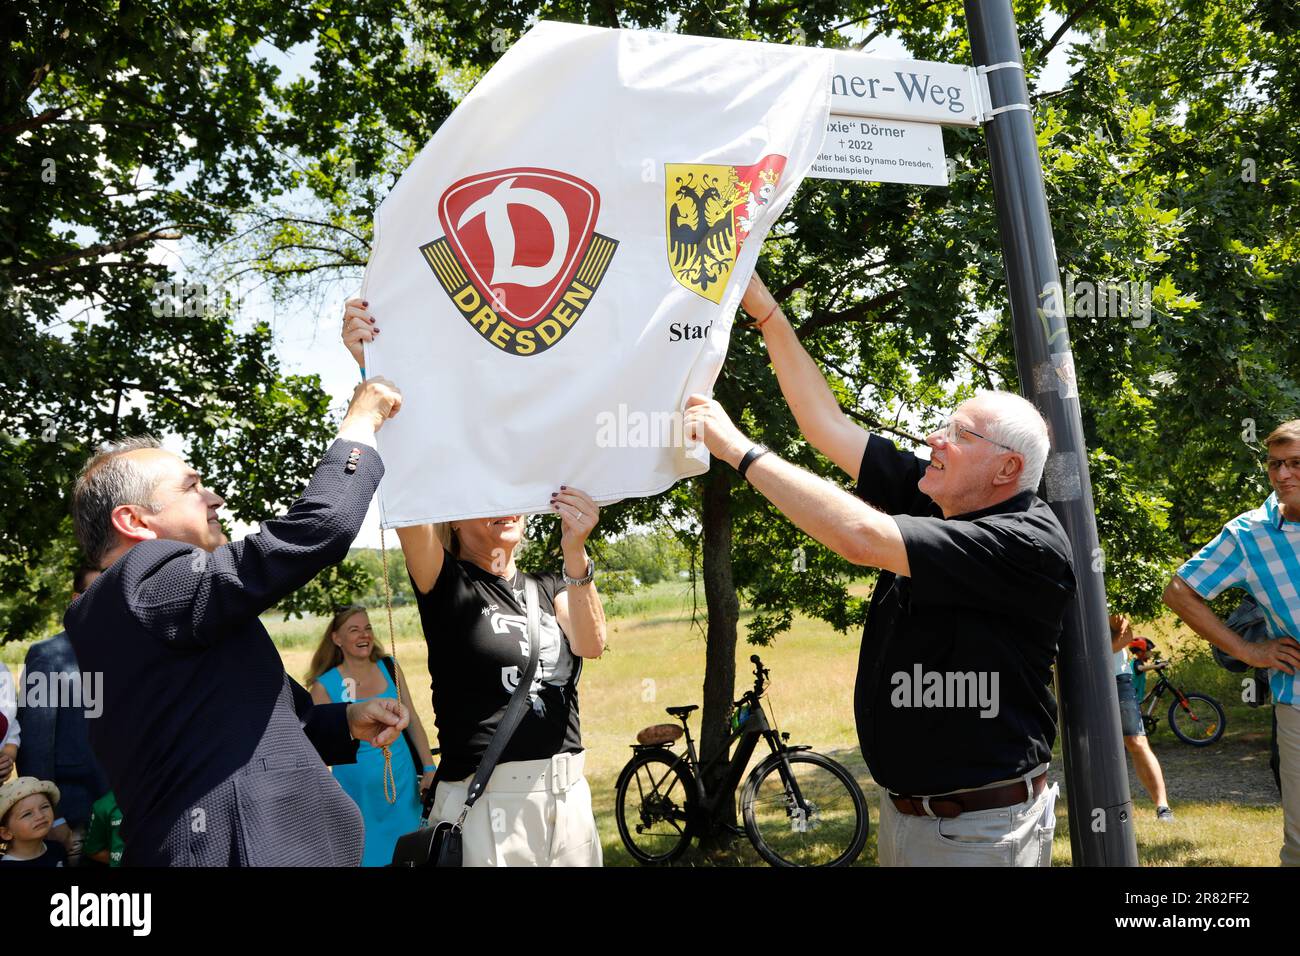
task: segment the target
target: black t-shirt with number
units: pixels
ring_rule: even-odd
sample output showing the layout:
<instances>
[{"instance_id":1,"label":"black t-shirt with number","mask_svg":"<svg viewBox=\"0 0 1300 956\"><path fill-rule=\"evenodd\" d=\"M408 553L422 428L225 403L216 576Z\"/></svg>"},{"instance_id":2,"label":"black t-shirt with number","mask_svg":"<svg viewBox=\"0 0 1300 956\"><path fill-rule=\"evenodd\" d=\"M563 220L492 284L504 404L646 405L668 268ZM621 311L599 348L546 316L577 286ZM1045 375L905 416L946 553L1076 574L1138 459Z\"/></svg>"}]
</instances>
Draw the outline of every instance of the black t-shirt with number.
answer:
<instances>
[{"instance_id":1,"label":"black t-shirt with number","mask_svg":"<svg viewBox=\"0 0 1300 956\"><path fill-rule=\"evenodd\" d=\"M1049 759L1056 732L1056 702L1051 690L1052 668L1066 608L1075 591L1070 545L1062 526L1046 503L1028 490L989 508L947 519L917 485L928 463L873 434L864 453L856 493L865 501L894 517L906 546L910 578L881 571L870 604L863 637L855 693L855 713L861 750L875 780L892 791L916 795L935 795L1020 776ZM991 706L973 705L963 675L985 684ZM936 689L933 673L961 694L917 695L915 684Z\"/></svg>"},{"instance_id":2,"label":"black t-shirt with number","mask_svg":"<svg viewBox=\"0 0 1300 956\"><path fill-rule=\"evenodd\" d=\"M428 594L415 591L427 647L433 706L441 751L438 775L442 780L459 780L474 773L499 723L528 660L527 622L524 605L524 575L520 571L509 581L446 552L441 573ZM528 707L501 758L501 762L541 759L582 749L577 691L582 659L573 654L555 618L554 597L564 585L559 573L535 574L540 602L541 647Z\"/></svg>"}]
</instances>

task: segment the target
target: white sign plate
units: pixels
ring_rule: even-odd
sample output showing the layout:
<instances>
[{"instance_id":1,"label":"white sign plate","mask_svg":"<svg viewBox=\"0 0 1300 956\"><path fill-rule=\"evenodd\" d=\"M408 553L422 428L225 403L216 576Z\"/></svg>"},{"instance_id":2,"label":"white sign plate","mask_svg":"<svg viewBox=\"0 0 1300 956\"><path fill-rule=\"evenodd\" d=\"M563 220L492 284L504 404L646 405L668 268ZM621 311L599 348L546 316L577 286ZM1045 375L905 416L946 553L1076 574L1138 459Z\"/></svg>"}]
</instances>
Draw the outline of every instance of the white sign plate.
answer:
<instances>
[{"instance_id":1,"label":"white sign plate","mask_svg":"<svg viewBox=\"0 0 1300 956\"><path fill-rule=\"evenodd\" d=\"M812 178L933 185L946 185L948 181L941 125L864 118L831 114L819 155L807 174Z\"/></svg>"},{"instance_id":2,"label":"white sign plate","mask_svg":"<svg viewBox=\"0 0 1300 956\"><path fill-rule=\"evenodd\" d=\"M976 72L967 66L933 61L890 60L850 51L836 52L832 80L831 113L955 125L978 126L980 114L975 87Z\"/></svg>"}]
</instances>

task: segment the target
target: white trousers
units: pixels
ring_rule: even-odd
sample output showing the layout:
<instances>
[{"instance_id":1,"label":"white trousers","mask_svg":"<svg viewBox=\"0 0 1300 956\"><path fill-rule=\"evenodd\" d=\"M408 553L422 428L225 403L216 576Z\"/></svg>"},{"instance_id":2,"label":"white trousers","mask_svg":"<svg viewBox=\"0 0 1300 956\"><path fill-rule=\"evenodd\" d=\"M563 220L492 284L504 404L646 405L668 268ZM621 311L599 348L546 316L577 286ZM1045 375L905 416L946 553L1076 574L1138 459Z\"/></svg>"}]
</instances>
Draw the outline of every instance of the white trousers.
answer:
<instances>
[{"instance_id":1,"label":"white trousers","mask_svg":"<svg viewBox=\"0 0 1300 956\"><path fill-rule=\"evenodd\" d=\"M878 861L880 866L1050 867L1055 822L1054 809L1059 787L1050 782L1038 796L1013 806L964 813L952 818L908 815L900 812L882 788L878 834ZM1037 776L1037 769L1026 776Z\"/></svg>"},{"instance_id":2,"label":"white trousers","mask_svg":"<svg viewBox=\"0 0 1300 956\"><path fill-rule=\"evenodd\" d=\"M583 775L585 751L540 760L503 762L496 767L485 790L468 813L463 830L464 866L486 867L515 866L603 866L603 854L592 808L590 789ZM473 776L457 781L439 781L431 811L431 821L456 821L461 811Z\"/></svg>"}]
</instances>

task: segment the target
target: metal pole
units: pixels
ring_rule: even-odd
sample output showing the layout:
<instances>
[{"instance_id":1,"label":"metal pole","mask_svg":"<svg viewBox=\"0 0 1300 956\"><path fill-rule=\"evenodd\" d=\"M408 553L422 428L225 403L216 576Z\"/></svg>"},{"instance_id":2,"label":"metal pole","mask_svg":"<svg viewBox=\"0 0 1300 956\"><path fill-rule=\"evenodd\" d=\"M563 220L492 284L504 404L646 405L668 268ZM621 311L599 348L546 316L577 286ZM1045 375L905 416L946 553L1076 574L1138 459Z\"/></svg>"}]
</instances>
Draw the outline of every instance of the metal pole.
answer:
<instances>
[{"instance_id":1,"label":"metal pole","mask_svg":"<svg viewBox=\"0 0 1300 956\"><path fill-rule=\"evenodd\" d=\"M1079 592L1067 614L1057 662L1059 709L1074 865L1136 866L1137 857L1110 642L1100 548L1058 266L1011 0L964 0L975 66L987 75L991 102L985 128L1012 318L1017 367L1023 395L1035 403L1048 422L1053 447L1044 473L1044 496L1069 535Z\"/></svg>"}]
</instances>

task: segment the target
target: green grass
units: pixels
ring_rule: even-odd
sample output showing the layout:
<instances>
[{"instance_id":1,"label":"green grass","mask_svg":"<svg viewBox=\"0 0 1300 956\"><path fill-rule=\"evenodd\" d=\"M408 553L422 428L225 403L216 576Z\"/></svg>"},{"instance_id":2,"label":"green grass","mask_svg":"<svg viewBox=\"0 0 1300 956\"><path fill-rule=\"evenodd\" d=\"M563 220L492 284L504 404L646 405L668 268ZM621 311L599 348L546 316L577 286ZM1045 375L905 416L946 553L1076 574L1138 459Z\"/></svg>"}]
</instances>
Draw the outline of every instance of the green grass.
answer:
<instances>
[{"instance_id":1,"label":"green grass","mask_svg":"<svg viewBox=\"0 0 1300 956\"><path fill-rule=\"evenodd\" d=\"M1173 679L1186 689L1209 692L1225 705L1229 717L1224 739L1210 748L1191 748L1176 741L1163 720L1151 743L1164 768L1177 821L1158 825L1153 806L1130 773L1140 860L1145 866L1276 865L1282 833L1281 810L1266 767L1269 707L1251 708L1242 703L1240 678L1215 666L1203 641L1167 621L1136 629L1155 638L1164 654L1174 660ZM602 659L585 662L581 685L582 734L588 751L587 771L608 866L633 864L619 840L614 819L614 785L639 728L668 720L665 706L700 703L704 664L704 611L701 593L696 625L691 624L692 602L689 584L670 580L609 601L608 648ZM750 682L749 654L759 652L773 676L766 704L781 729L791 732L791 742L807 744L845 764L859 781L870 805L871 835L859 864L875 865L878 791L865 768L858 749L851 705L860 634L838 634L826 624L800 617L770 648L755 648L743 642L744 613L737 655L737 696ZM416 711L433 738L425 648L415 607L394 609L398 656L413 690ZM318 618L284 621L271 614L264 619L291 674L300 680L326 623ZM761 862L743 838L730 850L705 858L695 849L682 861L687 864L755 865ZM1054 865L1068 865L1071 856L1065 793L1057 803L1058 824L1053 856ZM26 646L0 647L0 658L17 674ZM371 612L377 635L388 644L386 614L380 609ZM1053 779L1064 782L1059 740L1054 755ZM859 581L849 589L858 596L868 592L871 584ZM700 712L691 716L692 733L698 740Z\"/></svg>"},{"instance_id":2,"label":"green grass","mask_svg":"<svg viewBox=\"0 0 1300 956\"><path fill-rule=\"evenodd\" d=\"M1202 690L1216 696L1229 712L1225 739L1210 748L1191 748L1175 740L1163 719L1152 745L1164 765L1177 820L1171 824L1156 823L1153 806L1130 773L1140 861L1156 866L1275 865L1282 835L1281 812L1265 769L1270 712L1241 703L1239 677L1216 667L1203 643L1187 630L1164 624L1137 629L1154 637L1165 655L1174 660L1173 679L1187 690ZM588 752L587 770L607 865L634 865L619 839L614 819L614 785L639 728L668 720L666 706L702 703L705 608L699 606L696 627L691 624L691 591L686 583L664 582L608 602L608 648L602 659L585 662L580 688L584 744ZM750 682L752 667L747 658L757 651L773 674L766 705L781 729L791 732L791 742L809 744L848 767L864 790L870 809L871 835L859 865L875 865L879 792L861 759L853 720L852 696L860 634L839 634L822 622L798 617L792 629L767 649L743 643L743 613L741 642L737 649L737 697ZM413 607L394 611L399 657L415 691L416 710L428 730L432 728L424 647ZM286 623L267 621L291 673L300 676L325 622L311 620ZM757 865L762 862L743 839L730 849L705 857L695 848L681 861L687 865ZM1071 854L1065 792L1057 803L1058 824L1053 853L1054 865L1069 865ZM1255 788L1235 800L1232 793L1234 774L1248 775ZM1064 781L1059 740L1054 753L1053 779ZM371 613L378 636L388 641L382 610ZM870 583L860 581L849 589L858 596L870 592ZM692 732L698 740L700 712L691 715Z\"/></svg>"}]
</instances>

